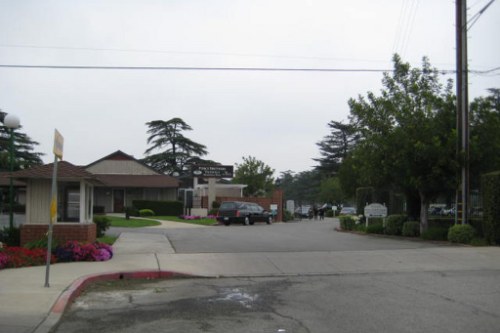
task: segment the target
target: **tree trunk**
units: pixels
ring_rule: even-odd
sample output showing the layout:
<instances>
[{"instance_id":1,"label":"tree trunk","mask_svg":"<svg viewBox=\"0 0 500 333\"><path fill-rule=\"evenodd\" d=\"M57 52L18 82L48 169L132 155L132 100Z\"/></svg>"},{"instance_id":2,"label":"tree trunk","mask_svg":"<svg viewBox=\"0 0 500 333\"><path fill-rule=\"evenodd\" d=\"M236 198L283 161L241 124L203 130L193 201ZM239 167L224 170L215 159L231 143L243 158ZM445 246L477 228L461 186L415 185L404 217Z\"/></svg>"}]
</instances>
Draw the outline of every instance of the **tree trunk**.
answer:
<instances>
[{"instance_id":1,"label":"tree trunk","mask_svg":"<svg viewBox=\"0 0 500 333\"><path fill-rule=\"evenodd\" d=\"M421 201L420 210L420 234L428 230L428 206L429 205L428 200L426 196L423 192L419 191L420 201Z\"/></svg>"},{"instance_id":2,"label":"tree trunk","mask_svg":"<svg viewBox=\"0 0 500 333\"><path fill-rule=\"evenodd\" d=\"M407 190L405 191L406 203L406 212L408 216L410 221L417 221L419 217L420 213L421 203L420 196L418 192L414 190Z\"/></svg>"}]
</instances>

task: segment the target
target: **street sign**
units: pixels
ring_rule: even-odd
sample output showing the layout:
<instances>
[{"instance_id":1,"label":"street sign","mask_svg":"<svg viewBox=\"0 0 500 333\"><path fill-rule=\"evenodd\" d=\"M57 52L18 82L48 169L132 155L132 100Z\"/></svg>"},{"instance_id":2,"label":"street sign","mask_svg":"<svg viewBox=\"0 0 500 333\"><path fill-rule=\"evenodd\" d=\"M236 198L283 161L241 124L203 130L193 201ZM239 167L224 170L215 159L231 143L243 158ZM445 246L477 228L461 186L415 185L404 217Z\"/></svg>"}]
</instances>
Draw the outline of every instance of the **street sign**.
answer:
<instances>
[{"instance_id":1,"label":"street sign","mask_svg":"<svg viewBox=\"0 0 500 333\"><path fill-rule=\"evenodd\" d=\"M377 203L373 203L364 207L364 216L367 217L386 217L387 215L387 207L381 204Z\"/></svg>"},{"instance_id":2,"label":"street sign","mask_svg":"<svg viewBox=\"0 0 500 333\"><path fill-rule=\"evenodd\" d=\"M61 159L63 158L63 151L64 139L62 135L55 129L54 136L54 144L53 151L54 155Z\"/></svg>"},{"instance_id":3,"label":"street sign","mask_svg":"<svg viewBox=\"0 0 500 333\"><path fill-rule=\"evenodd\" d=\"M196 177L215 178L233 178L233 166L215 165L195 165L192 170L192 174Z\"/></svg>"}]
</instances>

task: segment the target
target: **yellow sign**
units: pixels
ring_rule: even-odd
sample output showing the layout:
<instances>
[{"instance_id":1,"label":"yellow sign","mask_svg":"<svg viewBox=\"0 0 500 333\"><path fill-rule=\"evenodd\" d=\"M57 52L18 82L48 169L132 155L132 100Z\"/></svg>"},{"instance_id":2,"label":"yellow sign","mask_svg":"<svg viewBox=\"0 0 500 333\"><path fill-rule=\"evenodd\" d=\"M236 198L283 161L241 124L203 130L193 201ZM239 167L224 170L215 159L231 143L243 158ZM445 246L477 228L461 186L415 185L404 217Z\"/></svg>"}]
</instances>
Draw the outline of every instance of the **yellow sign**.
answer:
<instances>
[{"instance_id":1,"label":"yellow sign","mask_svg":"<svg viewBox=\"0 0 500 333\"><path fill-rule=\"evenodd\" d=\"M62 135L55 129L54 138L54 146L53 151L54 155L61 159L63 158L63 151L64 139Z\"/></svg>"},{"instance_id":2,"label":"yellow sign","mask_svg":"<svg viewBox=\"0 0 500 333\"><path fill-rule=\"evenodd\" d=\"M50 213L51 221L49 221L53 224L56 222L57 218L57 199L54 197L52 197L50 208Z\"/></svg>"}]
</instances>

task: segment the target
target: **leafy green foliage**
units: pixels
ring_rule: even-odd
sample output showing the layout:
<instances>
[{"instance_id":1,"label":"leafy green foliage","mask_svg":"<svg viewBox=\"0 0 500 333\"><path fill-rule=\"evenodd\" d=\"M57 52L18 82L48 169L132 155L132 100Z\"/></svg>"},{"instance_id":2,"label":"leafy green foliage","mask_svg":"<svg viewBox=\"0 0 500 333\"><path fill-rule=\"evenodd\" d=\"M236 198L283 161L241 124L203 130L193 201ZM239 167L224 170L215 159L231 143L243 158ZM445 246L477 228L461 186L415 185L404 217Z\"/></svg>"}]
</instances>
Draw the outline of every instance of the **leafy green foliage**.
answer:
<instances>
[{"instance_id":1,"label":"leafy green foliage","mask_svg":"<svg viewBox=\"0 0 500 333\"><path fill-rule=\"evenodd\" d=\"M353 124L343 124L342 122L332 121L328 125L330 128L331 133L323 138L323 140L315 144L319 147L321 158L312 159L320 163L316 168L316 169L328 176L334 175L338 173L340 165L347 154L359 138L361 136Z\"/></svg>"},{"instance_id":2,"label":"leafy green foliage","mask_svg":"<svg viewBox=\"0 0 500 333\"><path fill-rule=\"evenodd\" d=\"M338 177L329 177L321 180L317 200L313 200L312 202L317 201L325 203L332 203L338 205L344 202L346 198L342 190Z\"/></svg>"},{"instance_id":3,"label":"leafy green foliage","mask_svg":"<svg viewBox=\"0 0 500 333\"><path fill-rule=\"evenodd\" d=\"M342 230L353 230L355 226L356 222L354 218L351 216L344 215L346 216L341 216L339 217L340 225Z\"/></svg>"},{"instance_id":4,"label":"leafy green foliage","mask_svg":"<svg viewBox=\"0 0 500 333\"><path fill-rule=\"evenodd\" d=\"M384 234L384 227L382 223L380 222L375 222L377 223L369 224L366 228L366 233L379 234Z\"/></svg>"},{"instance_id":5,"label":"leafy green foliage","mask_svg":"<svg viewBox=\"0 0 500 333\"><path fill-rule=\"evenodd\" d=\"M132 205L139 211L143 209L149 209L153 211L157 215L165 215L178 216L183 213L183 203L179 201L163 201L141 200L133 200Z\"/></svg>"},{"instance_id":6,"label":"leafy green foliage","mask_svg":"<svg viewBox=\"0 0 500 333\"><path fill-rule=\"evenodd\" d=\"M19 246L20 244L20 229L14 226L15 227L5 227L1 230L0 231L0 242L6 244L10 246Z\"/></svg>"},{"instance_id":7,"label":"leafy green foliage","mask_svg":"<svg viewBox=\"0 0 500 333\"><path fill-rule=\"evenodd\" d=\"M385 233L389 235L400 235L402 234L403 224L407 221L408 217L405 215L389 215L386 220L386 222Z\"/></svg>"},{"instance_id":8,"label":"leafy green foliage","mask_svg":"<svg viewBox=\"0 0 500 333\"><path fill-rule=\"evenodd\" d=\"M242 157L244 163L236 164L236 169L234 174L233 183L247 184L247 187L243 190L245 197L254 196L263 196L270 195L274 188L273 179L274 169L267 165L263 161L257 160L255 157L250 156L246 157Z\"/></svg>"},{"instance_id":9,"label":"leafy green foliage","mask_svg":"<svg viewBox=\"0 0 500 333\"><path fill-rule=\"evenodd\" d=\"M93 221L96 225L96 237L102 237L104 236L106 231L111 225L111 220L109 217L102 215L97 215L93 217Z\"/></svg>"},{"instance_id":10,"label":"leafy green foliage","mask_svg":"<svg viewBox=\"0 0 500 333\"><path fill-rule=\"evenodd\" d=\"M420 237L423 239L428 240L442 241L446 241L448 236L448 231L449 229L445 227L432 227L430 226L426 231L422 232Z\"/></svg>"},{"instance_id":11,"label":"leafy green foliage","mask_svg":"<svg viewBox=\"0 0 500 333\"><path fill-rule=\"evenodd\" d=\"M418 237L420 234L420 223L417 221L408 221L403 224L402 232L402 236L409 237Z\"/></svg>"},{"instance_id":12,"label":"leafy green foliage","mask_svg":"<svg viewBox=\"0 0 500 333\"><path fill-rule=\"evenodd\" d=\"M471 226L467 224L462 224L460 225L455 225L449 229L448 234L448 240L451 242L458 243L469 244L474 237L476 233L475 229Z\"/></svg>"},{"instance_id":13,"label":"leafy green foliage","mask_svg":"<svg viewBox=\"0 0 500 333\"><path fill-rule=\"evenodd\" d=\"M190 163L199 162L201 157L207 154L206 146L195 142L184 136L181 132L193 130L192 128L180 118L173 118L167 121L157 120L146 123L149 128L147 132L149 136L147 140L148 145L152 145L144 152L147 156L143 161L159 172L169 174L176 172L181 173L187 168ZM160 151L154 154L150 154L155 151Z\"/></svg>"},{"instance_id":14,"label":"leafy green foliage","mask_svg":"<svg viewBox=\"0 0 500 333\"><path fill-rule=\"evenodd\" d=\"M31 139L27 134L20 132L22 126L13 131L14 139L14 170L26 169L33 166L42 165L43 163L41 158L44 154L43 153L35 152L35 147L39 145L39 143ZM0 126L0 171L6 171L10 170L10 160L9 156L10 152L10 129L4 126ZM0 118L2 121L6 114L0 110Z\"/></svg>"},{"instance_id":15,"label":"leafy green foliage","mask_svg":"<svg viewBox=\"0 0 500 333\"><path fill-rule=\"evenodd\" d=\"M470 128L470 172L472 188L477 188L480 183L480 175L500 170L500 89L489 89L490 95L485 97L478 97L471 103L470 110L471 123Z\"/></svg>"},{"instance_id":16,"label":"leafy green foliage","mask_svg":"<svg viewBox=\"0 0 500 333\"><path fill-rule=\"evenodd\" d=\"M145 217L154 216L155 214L153 210L149 209L142 209L140 210L139 211L139 216L141 217Z\"/></svg>"},{"instance_id":17,"label":"leafy green foliage","mask_svg":"<svg viewBox=\"0 0 500 333\"><path fill-rule=\"evenodd\" d=\"M411 68L409 64L403 62L396 54L393 59L394 63L394 72L385 73L382 82L384 87L379 96L369 92L366 97L360 96L357 100L351 99L349 103L352 123L360 130L361 138L346 159L346 167L340 169L340 177L344 179L343 184L381 188L391 187L399 189L405 193L417 193L421 204L421 225L423 230L427 229L426 204L437 195L456 188L456 174L459 165L456 154L455 109L451 82L445 88L440 84L438 70L432 67L425 57L422 62L422 68Z\"/></svg>"},{"instance_id":18,"label":"leafy green foliage","mask_svg":"<svg viewBox=\"0 0 500 333\"><path fill-rule=\"evenodd\" d=\"M482 176L483 217L482 231L486 240L492 244L500 244L500 204L499 206L500 198L500 171L492 173L486 174Z\"/></svg>"}]
</instances>

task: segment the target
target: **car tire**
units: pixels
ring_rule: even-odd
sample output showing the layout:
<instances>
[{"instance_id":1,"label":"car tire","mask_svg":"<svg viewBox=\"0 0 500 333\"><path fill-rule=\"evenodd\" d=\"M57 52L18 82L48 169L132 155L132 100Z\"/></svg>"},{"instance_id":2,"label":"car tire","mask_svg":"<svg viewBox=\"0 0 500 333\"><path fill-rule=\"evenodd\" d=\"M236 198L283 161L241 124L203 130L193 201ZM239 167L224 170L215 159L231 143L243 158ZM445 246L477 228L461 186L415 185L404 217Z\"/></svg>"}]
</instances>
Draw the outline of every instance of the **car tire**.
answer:
<instances>
[{"instance_id":1,"label":"car tire","mask_svg":"<svg viewBox=\"0 0 500 333\"><path fill-rule=\"evenodd\" d=\"M250 218L248 217L249 216L245 217L244 221L244 225L249 225L253 223L250 222Z\"/></svg>"},{"instance_id":2,"label":"car tire","mask_svg":"<svg viewBox=\"0 0 500 333\"><path fill-rule=\"evenodd\" d=\"M269 225L272 224L272 218L270 215L267 219L266 223Z\"/></svg>"},{"instance_id":3,"label":"car tire","mask_svg":"<svg viewBox=\"0 0 500 333\"><path fill-rule=\"evenodd\" d=\"M231 225L230 224L230 221L224 221L224 225L227 226Z\"/></svg>"}]
</instances>

